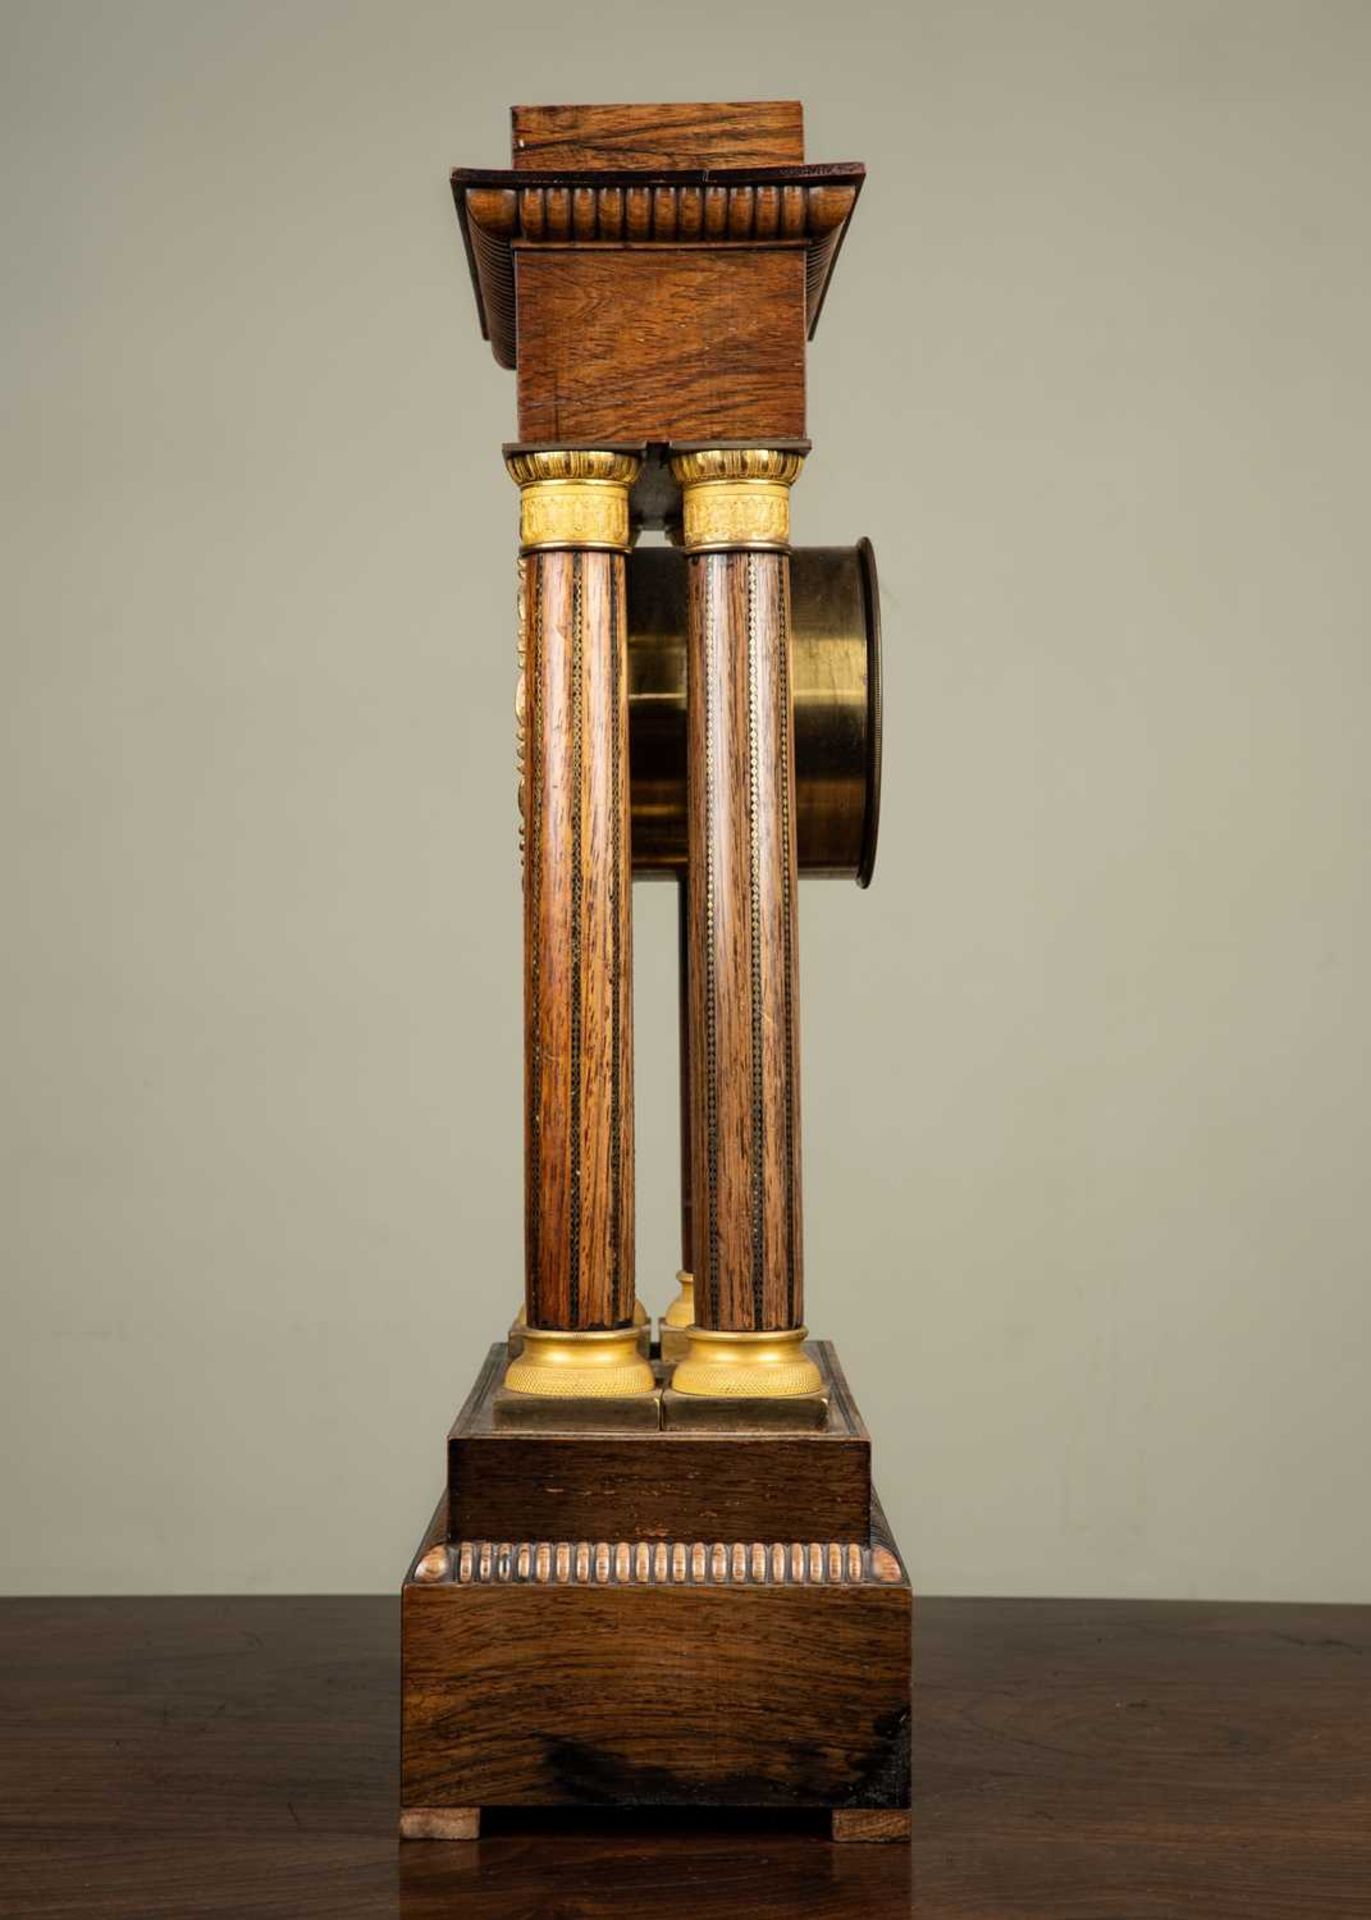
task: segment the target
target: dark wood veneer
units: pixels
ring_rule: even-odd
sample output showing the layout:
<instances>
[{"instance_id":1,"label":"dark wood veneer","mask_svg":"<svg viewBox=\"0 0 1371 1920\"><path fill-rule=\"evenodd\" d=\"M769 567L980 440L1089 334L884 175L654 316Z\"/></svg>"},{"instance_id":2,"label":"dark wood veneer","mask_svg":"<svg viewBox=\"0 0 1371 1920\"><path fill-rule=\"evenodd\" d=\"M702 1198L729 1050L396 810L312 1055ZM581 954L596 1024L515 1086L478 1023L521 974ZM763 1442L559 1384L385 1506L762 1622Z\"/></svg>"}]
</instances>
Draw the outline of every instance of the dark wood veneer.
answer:
<instances>
[{"instance_id":1,"label":"dark wood veneer","mask_svg":"<svg viewBox=\"0 0 1371 1920\"><path fill-rule=\"evenodd\" d=\"M518 246L514 254L520 333L518 376L519 433L526 440L569 443L757 438L764 444L804 435L805 252L802 244L779 242L774 245L671 248L626 245Z\"/></svg>"},{"instance_id":2,"label":"dark wood veneer","mask_svg":"<svg viewBox=\"0 0 1371 1920\"><path fill-rule=\"evenodd\" d=\"M494 1347L448 1437L448 1538L503 1542L692 1539L724 1543L766 1541L866 1541L870 1525L870 1439L832 1349L820 1341L811 1346L831 1391L826 1429L758 1433L634 1428L550 1433L544 1429L514 1430L495 1419L495 1398L506 1357L505 1345Z\"/></svg>"},{"instance_id":3,"label":"dark wood veneer","mask_svg":"<svg viewBox=\"0 0 1371 1920\"><path fill-rule=\"evenodd\" d=\"M800 101L515 106L511 111L513 165L516 169L651 168L768 166L802 162L804 149L803 112Z\"/></svg>"},{"instance_id":4,"label":"dark wood veneer","mask_svg":"<svg viewBox=\"0 0 1371 1920\"><path fill-rule=\"evenodd\" d=\"M649 246L662 255L728 245L740 251L786 244L799 249L803 260L803 332L813 335L865 175L860 164L680 169L454 170L452 188L473 282L481 328L501 366L519 365L528 313L515 296L515 254L522 247ZM638 378L639 364L631 337L625 337L619 376L626 383Z\"/></svg>"},{"instance_id":5,"label":"dark wood veneer","mask_svg":"<svg viewBox=\"0 0 1371 1920\"><path fill-rule=\"evenodd\" d=\"M581 1580L409 1583L404 1590L403 1803L407 1808L606 1804L903 1809L908 1807L910 1590L900 1578L810 1584L775 1581L616 1584L611 1563Z\"/></svg>"}]
</instances>

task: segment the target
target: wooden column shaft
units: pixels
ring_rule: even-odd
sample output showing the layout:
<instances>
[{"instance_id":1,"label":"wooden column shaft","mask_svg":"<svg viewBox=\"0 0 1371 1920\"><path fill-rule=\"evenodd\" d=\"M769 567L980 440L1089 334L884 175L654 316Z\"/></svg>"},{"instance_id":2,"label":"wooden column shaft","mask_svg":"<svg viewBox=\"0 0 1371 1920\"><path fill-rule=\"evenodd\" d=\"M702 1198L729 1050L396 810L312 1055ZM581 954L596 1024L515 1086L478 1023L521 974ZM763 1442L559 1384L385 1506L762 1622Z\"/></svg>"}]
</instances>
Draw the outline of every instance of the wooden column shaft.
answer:
<instances>
[{"instance_id":1,"label":"wooden column shaft","mask_svg":"<svg viewBox=\"0 0 1371 1920\"><path fill-rule=\"evenodd\" d=\"M524 880L526 1171L526 1319L531 1328L586 1330L628 1325L634 1308L634 1158L631 987L631 862L628 760L625 575L623 553L573 548L532 551L524 556Z\"/></svg>"},{"instance_id":2,"label":"wooden column shaft","mask_svg":"<svg viewBox=\"0 0 1371 1920\"><path fill-rule=\"evenodd\" d=\"M689 1084L696 1323L710 1330L757 1331L797 1327L803 1320L794 766L789 656L788 555L780 550L692 551L688 560L689 910Z\"/></svg>"}]
</instances>

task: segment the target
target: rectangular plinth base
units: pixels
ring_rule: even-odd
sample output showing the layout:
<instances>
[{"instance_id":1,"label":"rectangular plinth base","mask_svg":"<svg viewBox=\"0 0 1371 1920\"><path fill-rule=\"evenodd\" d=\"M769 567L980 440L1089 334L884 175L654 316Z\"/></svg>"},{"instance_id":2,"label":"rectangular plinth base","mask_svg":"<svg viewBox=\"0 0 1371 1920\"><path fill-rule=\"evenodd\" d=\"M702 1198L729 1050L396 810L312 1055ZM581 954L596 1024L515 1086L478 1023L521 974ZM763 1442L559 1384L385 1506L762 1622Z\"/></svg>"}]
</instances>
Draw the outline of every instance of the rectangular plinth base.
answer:
<instances>
[{"instance_id":1,"label":"rectangular plinth base","mask_svg":"<svg viewBox=\"0 0 1371 1920\"><path fill-rule=\"evenodd\" d=\"M402 1834L405 1838L475 1838L481 1809L495 1807L741 1807L827 1810L835 1840L908 1839L911 1590L875 1501L871 1532L862 1540L448 1540L442 1503L403 1588Z\"/></svg>"},{"instance_id":2,"label":"rectangular plinth base","mask_svg":"<svg viewBox=\"0 0 1371 1920\"><path fill-rule=\"evenodd\" d=\"M635 1400L568 1403L506 1393L502 1385L508 1356L504 1345L492 1348L449 1434L447 1538L498 1540L706 1540L730 1545L766 1539L866 1542L870 1533L870 1441L830 1344L816 1340L807 1349L822 1374L821 1392L798 1401L693 1401L672 1391L660 1366L658 1391Z\"/></svg>"}]
</instances>

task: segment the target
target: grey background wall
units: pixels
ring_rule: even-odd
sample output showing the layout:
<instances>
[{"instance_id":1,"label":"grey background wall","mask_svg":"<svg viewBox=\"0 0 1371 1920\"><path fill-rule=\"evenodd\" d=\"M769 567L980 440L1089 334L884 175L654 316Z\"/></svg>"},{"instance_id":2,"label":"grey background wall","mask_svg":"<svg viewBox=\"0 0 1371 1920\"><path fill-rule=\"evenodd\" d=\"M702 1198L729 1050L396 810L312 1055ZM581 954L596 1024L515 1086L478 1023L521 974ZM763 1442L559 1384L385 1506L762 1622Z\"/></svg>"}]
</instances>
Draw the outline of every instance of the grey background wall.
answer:
<instances>
[{"instance_id":1,"label":"grey background wall","mask_svg":"<svg viewBox=\"0 0 1371 1920\"><path fill-rule=\"evenodd\" d=\"M503 158L511 100L801 95L815 158L865 158L872 174L811 359L813 457L795 498L798 539L874 538L884 577L888 671L887 802L874 891L809 886L802 904L809 1317L839 1341L878 1443L879 1481L925 1590L1371 1598L1368 1527L1368 657L1367 514L1371 12L1360 0L731 5L89 4L3 6L3 849L0 1583L12 1590L376 1589L395 1585L437 1489L444 1427L520 1289L519 934L512 753L514 505L497 449L513 428L513 385L480 344L445 172ZM637 890L640 1292L660 1309L675 1269L674 969L670 894Z\"/></svg>"}]
</instances>

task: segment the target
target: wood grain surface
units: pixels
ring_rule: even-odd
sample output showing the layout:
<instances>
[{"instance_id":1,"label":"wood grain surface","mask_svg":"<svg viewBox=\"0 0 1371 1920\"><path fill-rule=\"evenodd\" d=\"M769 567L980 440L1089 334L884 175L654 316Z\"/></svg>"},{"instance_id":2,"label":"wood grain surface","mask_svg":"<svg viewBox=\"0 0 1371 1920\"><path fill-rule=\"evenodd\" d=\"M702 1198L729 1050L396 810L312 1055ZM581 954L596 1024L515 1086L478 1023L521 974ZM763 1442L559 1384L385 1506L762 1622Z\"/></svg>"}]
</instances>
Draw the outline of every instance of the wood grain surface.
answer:
<instances>
[{"instance_id":1,"label":"wood grain surface","mask_svg":"<svg viewBox=\"0 0 1371 1920\"><path fill-rule=\"evenodd\" d=\"M521 362L526 321L523 288L516 304L516 259L540 249L648 247L664 258L670 252L729 249L744 262L757 250L781 244L800 253L804 330L814 334L836 261L865 176L859 163L740 169L616 169L612 171L454 169L451 185L473 279L482 328L500 365L512 368ZM719 302L707 317L717 329L748 322L747 311ZM618 342L617 360L625 373L638 361L631 333ZM766 288L756 280L738 283L745 300ZM677 313L678 323L693 316Z\"/></svg>"},{"instance_id":2,"label":"wood grain surface","mask_svg":"<svg viewBox=\"0 0 1371 1920\"><path fill-rule=\"evenodd\" d=\"M617 444L642 441L781 440L804 438L804 353L806 302L806 247L798 240L771 244L677 247L621 245L516 245L519 436L525 441Z\"/></svg>"},{"instance_id":3,"label":"wood grain surface","mask_svg":"<svg viewBox=\"0 0 1371 1920\"><path fill-rule=\"evenodd\" d=\"M631 860L624 560L617 552L548 551L529 554L524 563L524 853L526 1314L532 1326L587 1329L628 1324L634 1305L634 1157L631 971Z\"/></svg>"},{"instance_id":4,"label":"wood grain surface","mask_svg":"<svg viewBox=\"0 0 1371 1920\"><path fill-rule=\"evenodd\" d=\"M745 1813L488 1816L479 1844L398 1844L399 1604L392 1598L257 1598L11 1600L0 1603L0 1907L7 1920L199 1920L199 1915L277 1920L548 1916L560 1920L915 1915L930 1920L1365 1920L1371 1911L1371 1608L1142 1602L926 1599L916 1602L913 1847L831 1845L814 1816Z\"/></svg>"},{"instance_id":5,"label":"wood grain surface","mask_svg":"<svg viewBox=\"0 0 1371 1920\"><path fill-rule=\"evenodd\" d=\"M516 169L537 169L735 167L779 165L802 162L804 155L803 110L799 101L517 106L511 110L512 156Z\"/></svg>"},{"instance_id":6,"label":"wood grain surface","mask_svg":"<svg viewBox=\"0 0 1371 1920\"><path fill-rule=\"evenodd\" d=\"M593 1568L575 1585L530 1582L409 1584L404 1592L403 1803L408 1808L520 1805L668 1805L896 1809L909 1805L910 1592L907 1583L601 1584Z\"/></svg>"},{"instance_id":7,"label":"wood grain surface","mask_svg":"<svg viewBox=\"0 0 1371 1920\"><path fill-rule=\"evenodd\" d=\"M871 1523L871 1442L835 1355L826 1342L809 1343L829 1392L829 1417L825 1429L765 1432L630 1427L569 1432L514 1429L495 1418L495 1400L507 1355L504 1344L493 1347L447 1438L448 1538L510 1543L538 1539L569 1542L662 1540L866 1542Z\"/></svg>"},{"instance_id":8,"label":"wood grain surface","mask_svg":"<svg viewBox=\"0 0 1371 1920\"><path fill-rule=\"evenodd\" d=\"M690 983L691 1178L697 1322L705 1328L756 1330L797 1326L803 1321L796 830L792 706L789 682L788 557L772 552L693 553L688 560L689 893L693 966Z\"/></svg>"}]
</instances>

